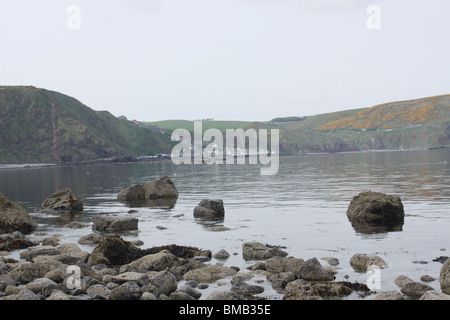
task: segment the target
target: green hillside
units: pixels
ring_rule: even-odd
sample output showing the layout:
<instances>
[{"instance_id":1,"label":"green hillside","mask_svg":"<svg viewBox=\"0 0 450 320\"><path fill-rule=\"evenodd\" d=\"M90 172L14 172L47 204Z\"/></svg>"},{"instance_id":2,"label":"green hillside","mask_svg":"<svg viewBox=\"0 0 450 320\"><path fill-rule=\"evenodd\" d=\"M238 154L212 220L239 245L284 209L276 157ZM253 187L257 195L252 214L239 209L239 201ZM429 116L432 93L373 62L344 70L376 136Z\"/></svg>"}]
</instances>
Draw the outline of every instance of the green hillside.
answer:
<instances>
[{"instance_id":1,"label":"green hillside","mask_svg":"<svg viewBox=\"0 0 450 320\"><path fill-rule=\"evenodd\" d=\"M0 163L57 162L55 161L74 162L114 157L147 155L170 151L173 145L169 137L135 125L131 122L118 119L108 112L104 111L94 111L73 98L60 93L33 87L12 87L0 86Z\"/></svg>"},{"instance_id":2,"label":"green hillside","mask_svg":"<svg viewBox=\"0 0 450 320\"><path fill-rule=\"evenodd\" d=\"M342 111L310 117L302 121L289 122L280 127L280 144L283 151L288 153L317 152L331 152L377 150L393 150L422 149L450 147L450 95L443 95L412 100L387 103L368 108Z\"/></svg>"},{"instance_id":3,"label":"green hillside","mask_svg":"<svg viewBox=\"0 0 450 320\"><path fill-rule=\"evenodd\" d=\"M210 129L217 129L223 131L227 129L231 129L235 130L240 128L244 130L248 128L256 126L259 122L237 121L231 121L209 120L202 120L202 127L203 131ZM194 121L186 120L162 120L164 121L148 122L145 123L149 125L154 125L166 130L170 132L179 129L186 129L191 132L195 131L194 130Z\"/></svg>"}]
</instances>

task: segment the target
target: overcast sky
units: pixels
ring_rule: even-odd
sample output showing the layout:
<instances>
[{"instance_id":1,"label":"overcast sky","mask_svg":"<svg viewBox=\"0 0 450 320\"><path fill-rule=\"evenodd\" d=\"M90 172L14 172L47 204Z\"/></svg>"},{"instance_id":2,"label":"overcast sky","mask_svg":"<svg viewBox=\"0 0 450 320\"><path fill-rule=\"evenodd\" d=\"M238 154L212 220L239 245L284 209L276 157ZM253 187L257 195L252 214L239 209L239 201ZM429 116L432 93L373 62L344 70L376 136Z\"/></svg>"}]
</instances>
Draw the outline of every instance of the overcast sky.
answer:
<instances>
[{"instance_id":1,"label":"overcast sky","mask_svg":"<svg viewBox=\"0 0 450 320\"><path fill-rule=\"evenodd\" d=\"M450 0L170 0L18 0L12 1L0 0L0 85L31 85L60 92L74 97L95 110L107 110L116 116L124 115L131 119L146 121L169 119L269 120L275 117L309 115L370 106L381 103L450 93ZM369 30L367 20L378 23L379 29ZM379 8L379 15L367 10L371 4ZM68 10L73 4L80 12Z\"/></svg>"}]
</instances>

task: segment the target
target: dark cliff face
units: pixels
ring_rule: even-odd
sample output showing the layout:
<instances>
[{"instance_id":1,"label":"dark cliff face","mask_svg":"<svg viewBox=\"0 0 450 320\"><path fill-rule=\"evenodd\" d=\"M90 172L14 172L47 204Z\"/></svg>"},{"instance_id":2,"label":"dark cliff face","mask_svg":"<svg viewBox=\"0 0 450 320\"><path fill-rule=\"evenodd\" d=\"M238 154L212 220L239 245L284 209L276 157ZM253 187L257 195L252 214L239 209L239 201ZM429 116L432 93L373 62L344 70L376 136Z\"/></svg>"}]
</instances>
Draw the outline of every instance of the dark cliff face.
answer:
<instances>
[{"instance_id":1,"label":"dark cliff face","mask_svg":"<svg viewBox=\"0 0 450 320\"><path fill-rule=\"evenodd\" d=\"M139 128L130 122L118 119L108 112L100 112L92 110L75 99L59 93L32 87L0 87L0 163L41 162L64 162L81 161L129 155L136 156L147 154L167 153L171 148L170 137L143 128Z\"/></svg>"}]
</instances>

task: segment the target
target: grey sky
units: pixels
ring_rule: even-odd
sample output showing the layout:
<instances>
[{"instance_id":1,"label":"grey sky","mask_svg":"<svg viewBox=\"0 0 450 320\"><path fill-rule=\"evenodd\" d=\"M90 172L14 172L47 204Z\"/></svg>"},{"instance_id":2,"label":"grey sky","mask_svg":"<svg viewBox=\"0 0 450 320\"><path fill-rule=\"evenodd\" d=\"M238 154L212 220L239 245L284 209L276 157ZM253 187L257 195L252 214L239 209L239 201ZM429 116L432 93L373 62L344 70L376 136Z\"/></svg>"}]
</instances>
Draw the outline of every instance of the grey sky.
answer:
<instances>
[{"instance_id":1,"label":"grey sky","mask_svg":"<svg viewBox=\"0 0 450 320\"><path fill-rule=\"evenodd\" d=\"M61 92L74 97L95 110L108 110L115 115L126 115L129 119L147 120L215 118L225 120L267 120L280 116L301 116L371 106L379 103L450 93L450 45L448 38L450 27L450 0L440 0L211 0L72 0L8 1L0 0L0 85L31 85ZM372 3L381 9L381 30L369 30L365 24L370 15L365 11ZM81 28L76 30L67 29L67 9L71 4L80 7Z\"/></svg>"}]
</instances>

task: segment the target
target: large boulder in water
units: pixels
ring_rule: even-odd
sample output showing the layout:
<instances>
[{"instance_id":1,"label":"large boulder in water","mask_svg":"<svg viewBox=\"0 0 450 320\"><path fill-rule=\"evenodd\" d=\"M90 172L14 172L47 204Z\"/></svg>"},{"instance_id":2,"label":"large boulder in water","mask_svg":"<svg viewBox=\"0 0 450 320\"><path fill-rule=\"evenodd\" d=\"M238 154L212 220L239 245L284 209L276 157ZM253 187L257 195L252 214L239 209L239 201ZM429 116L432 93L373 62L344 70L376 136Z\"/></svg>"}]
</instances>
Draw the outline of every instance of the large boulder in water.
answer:
<instances>
[{"instance_id":1,"label":"large boulder in water","mask_svg":"<svg viewBox=\"0 0 450 320\"><path fill-rule=\"evenodd\" d=\"M213 219L211 220L218 219L223 219L225 214L224 205L223 206L223 201L219 199L203 199L194 209L194 217L196 218L209 219L207 220Z\"/></svg>"},{"instance_id":2,"label":"large boulder in water","mask_svg":"<svg viewBox=\"0 0 450 320\"><path fill-rule=\"evenodd\" d=\"M394 231L401 231L404 223L404 208L402 203L400 197L377 192L366 191L368 192L363 192L353 198L347 210L347 216L355 230L361 233L372 233Z\"/></svg>"},{"instance_id":3,"label":"large boulder in water","mask_svg":"<svg viewBox=\"0 0 450 320\"><path fill-rule=\"evenodd\" d=\"M67 188L62 189L57 191L49 196L41 205L41 210L48 213L69 212L83 212L84 208L83 202L77 197L73 194L71 190Z\"/></svg>"},{"instance_id":4,"label":"large boulder in water","mask_svg":"<svg viewBox=\"0 0 450 320\"><path fill-rule=\"evenodd\" d=\"M38 225L31 217L23 207L18 204L14 202L9 200L7 197L0 193L0 234L8 233L12 233L16 231L19 231L24 234L28 234L32 232L37 229Z\"/></svg>"},{"instance_id":5,"label":"large boulder in water","mask_svg":"<svg viewBox=\"0 0 450 320\"><path fill-rule=\"evenodd\" d=\"M118 193L118 200L121 202L126 203L132 206L164 207L172 207L174 206L179 195L178 191L170 178L166 176L159 178L151 181L145 184L139 184L125 188Z\"/></svg>"}]
</instances>

